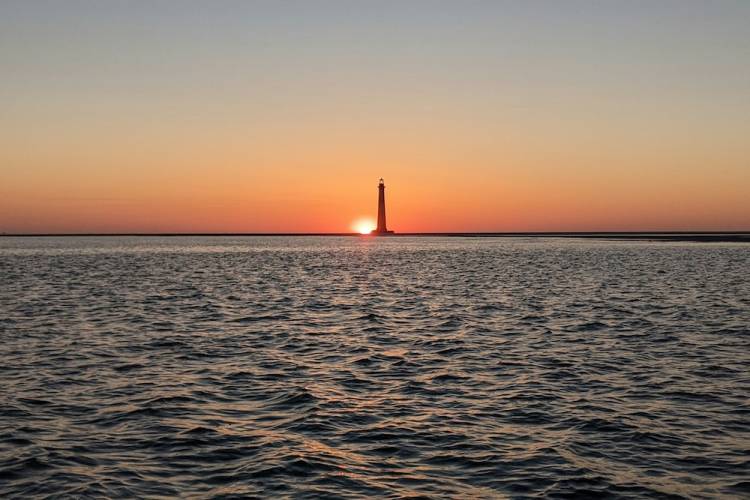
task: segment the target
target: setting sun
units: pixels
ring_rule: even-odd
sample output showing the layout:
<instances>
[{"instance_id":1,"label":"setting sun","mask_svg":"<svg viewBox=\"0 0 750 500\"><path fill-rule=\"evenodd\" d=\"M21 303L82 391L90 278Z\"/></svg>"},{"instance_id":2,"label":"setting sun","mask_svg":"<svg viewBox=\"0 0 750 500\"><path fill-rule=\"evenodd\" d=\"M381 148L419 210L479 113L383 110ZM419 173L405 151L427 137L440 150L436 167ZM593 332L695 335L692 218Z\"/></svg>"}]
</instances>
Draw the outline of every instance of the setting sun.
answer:
<instances>
[{"instance_id":1,"label":"setting sun","mask_svg":"<svg viewBox=\"0 0 750 500\"><path fill-rule=\"evenodd\" d=\"M361 234L368 234L376 228L376 225L373 219L369 218L360 218L353 222L352 227L353 230Z\"/></svg>"}]
</instances>

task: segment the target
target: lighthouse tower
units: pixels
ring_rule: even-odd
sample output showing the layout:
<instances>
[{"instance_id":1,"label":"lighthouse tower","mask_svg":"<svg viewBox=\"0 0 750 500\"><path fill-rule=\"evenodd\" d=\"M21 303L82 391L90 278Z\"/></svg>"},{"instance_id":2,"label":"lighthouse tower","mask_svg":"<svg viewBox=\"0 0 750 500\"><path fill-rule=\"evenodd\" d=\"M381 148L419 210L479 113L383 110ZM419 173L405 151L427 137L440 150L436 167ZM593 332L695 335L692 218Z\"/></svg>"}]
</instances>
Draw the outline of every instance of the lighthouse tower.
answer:
<instances>
[{"instance_id":1,"label":"lighthouse tower","mask_svg":"<svg viewBox=\"0 0 750 500\"><path fill-rule=\"evenodd\" d=\"M393 231L388 231L386 223L385 196L385 186L382 177L379 182L378 189L378 209L377 228L370 233L376 235L382 235L393 234Z\"/></svg>"}]
</instances>

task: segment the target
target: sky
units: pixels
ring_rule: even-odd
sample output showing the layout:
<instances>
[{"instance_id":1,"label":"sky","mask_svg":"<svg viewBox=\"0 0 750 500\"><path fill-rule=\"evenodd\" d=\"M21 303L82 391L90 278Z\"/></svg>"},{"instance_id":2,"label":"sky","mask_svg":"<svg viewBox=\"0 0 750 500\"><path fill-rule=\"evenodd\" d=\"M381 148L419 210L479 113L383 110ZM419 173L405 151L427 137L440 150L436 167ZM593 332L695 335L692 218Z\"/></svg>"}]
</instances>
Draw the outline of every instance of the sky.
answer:
<instances>
[{"instance_id":1,"label":"sky","mask_svg":"<svg viewBox=\"0 0 750 500\"><path fill-rule=\"evenodd\" d=\"M81 1L0 1L0 233L136 232L347 232L358 218L376 216L378 178L385 178L389 228L401 232L464 231L545 231L750 230L750 1L629 0L625 1L349 1Z\"/></svg>"}]
</instances>

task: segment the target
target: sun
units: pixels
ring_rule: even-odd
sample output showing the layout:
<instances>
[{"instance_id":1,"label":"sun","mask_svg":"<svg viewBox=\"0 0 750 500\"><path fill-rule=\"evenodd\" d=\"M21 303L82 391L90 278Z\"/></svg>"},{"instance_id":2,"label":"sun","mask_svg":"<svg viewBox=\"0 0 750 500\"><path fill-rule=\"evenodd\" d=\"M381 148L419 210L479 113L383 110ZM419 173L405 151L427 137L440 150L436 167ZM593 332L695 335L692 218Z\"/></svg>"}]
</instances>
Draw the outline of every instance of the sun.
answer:
<instances>
[{"instance_id":1,"label":"sun","mask_svg":"<svg viewBox=\"0 0 750 500\"><path fill-rule=\"evenodd\" d=\"M368 218L361 218L354 221L351 226L353 230L361 234L368 234L377 227L372 219Z\"/></svg>"}]
</instances>

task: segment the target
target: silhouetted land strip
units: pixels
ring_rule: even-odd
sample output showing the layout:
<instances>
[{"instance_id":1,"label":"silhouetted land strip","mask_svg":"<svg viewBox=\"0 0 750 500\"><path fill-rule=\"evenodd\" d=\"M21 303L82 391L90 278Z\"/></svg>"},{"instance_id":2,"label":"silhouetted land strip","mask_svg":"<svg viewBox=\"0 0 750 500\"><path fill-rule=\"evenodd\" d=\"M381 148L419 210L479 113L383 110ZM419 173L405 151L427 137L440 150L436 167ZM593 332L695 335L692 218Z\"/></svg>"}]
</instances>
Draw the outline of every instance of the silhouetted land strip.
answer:
<instances>
[{"instance_id":1,"label":"silhouetted land strip","mask_svg":"<svg viewBox=\"0 0 750 500\"><path fill-rule=\"evenodd\" d=\"M385 237L474 237L478 238L489 237L562 238L609 239L622 240L671 241L696 242L739 242L750 243L750 232L451 232L449 233L396 233ZM360 235L356 233L77 233L55 234L48 233L32 234L8 234L4 233L0 236L11 237L105 237L109 236L128 237L143 236L141 237L228 236L234 237L249 236L283 237L298 236L346 236L379 237L383 236Z\"/></svg>"}]
</instances>

